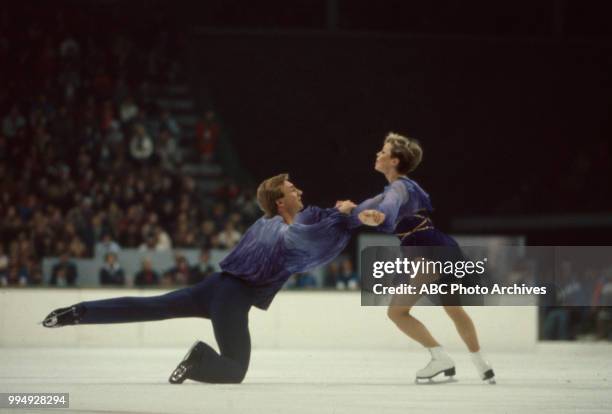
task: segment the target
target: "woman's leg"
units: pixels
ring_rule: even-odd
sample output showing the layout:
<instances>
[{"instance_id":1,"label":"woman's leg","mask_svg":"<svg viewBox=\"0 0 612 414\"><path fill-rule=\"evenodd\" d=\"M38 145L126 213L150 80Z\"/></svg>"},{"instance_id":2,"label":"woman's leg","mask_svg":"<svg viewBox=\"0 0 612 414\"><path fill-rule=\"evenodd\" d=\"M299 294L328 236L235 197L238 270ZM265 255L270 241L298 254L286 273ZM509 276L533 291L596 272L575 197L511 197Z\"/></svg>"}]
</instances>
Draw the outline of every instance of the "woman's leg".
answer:
<instances>
[{"instance_id":1,"label":"woman's leg","mask_svg":"<svg viewBox=\"0 0 612 414\"><path fill-rule=\"evenodd\" d=\"M402 332L425 347L430 348L440 346L440 345L433 337L427 328L419 320L412 316L410 312L412 307L408 306L394 305L395 296L388 308L387 313L388 316Z\"/></svg>"},{"instance_id":2,"label":"woman's leg","mask_svg":"<svg viewBox=\"0 0 612 414\"><path fill-rule=\"evenodd\" d=\"M469 315L465 311L462 306L444 306L445 311L452 320L453 321L458 332L470 352L478 352L480 349L477 333L473 322Z\"/></svg>"},{"instance_id":3,"label":"woman's leg","mask_svg":"<svg viewBox=\"0 0 612 414\"><path fill-rule=\"evenodd\" d=\"M392 299L387 311L388 316L402 332L425 347L429 348L441 346L433 337L427 328L417 319L411 313L411 309L422 296L421 294L403 294L405 295L396 294ZM417 292L421 292L422 285L428 285L432 283L431 276L418 274L410 280L410 286L415 288Z\"/></svg>"},{"instance_id":4,"label":"woman's leg","mask_svg":"<svg viewBox=\"0 0 612 414\"><path fill-rule=\"evenodd\" d=\"M466 313L462 306L444 306L445 310L454 323L458 332L469 350L471 358L480 377L483 380L489 381L491 383L495 383L494 377L495 375L491 365L483 356L480 351L480 347L476 330L473 322L469 315Z\"/></svg>"}]
</instances>

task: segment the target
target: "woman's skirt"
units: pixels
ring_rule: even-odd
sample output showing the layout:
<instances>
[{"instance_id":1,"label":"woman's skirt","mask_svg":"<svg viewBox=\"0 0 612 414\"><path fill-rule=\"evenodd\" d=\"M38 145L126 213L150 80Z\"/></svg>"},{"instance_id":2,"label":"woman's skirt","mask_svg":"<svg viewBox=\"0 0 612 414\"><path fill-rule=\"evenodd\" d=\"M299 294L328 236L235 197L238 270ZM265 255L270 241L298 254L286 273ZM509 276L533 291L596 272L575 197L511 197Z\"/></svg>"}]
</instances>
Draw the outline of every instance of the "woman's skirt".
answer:
<instances>
[{"instance_id":1,"label":"woman's skirt","mask_svg":"<svg viewBox=\"0 0 612 414\"><path fill-rule=\"evenodd\" d=\"M479 276L465 274L461 275L460 272L448 272L448 270L463 267L467 260L457 242L450 236L436 228L429 217L422 215L415 215L401 220L396 227L395 233L400 240L403 257L412 261L433 262L428 264L428 272L411 279L403 278L400 283L418 284L427 283L431 285L438 284L440 289L444 284L446 293L431 294L426 295L434 304L448 306L477 305L482 303L482 298L471 295L460 294L466 289L458 289L458 285L465 287L475 286ZM457 289L456 293L451 293L452 284ZM436 271L441 268L446 270L442 272Z\"/></svg>"}]
</instances>

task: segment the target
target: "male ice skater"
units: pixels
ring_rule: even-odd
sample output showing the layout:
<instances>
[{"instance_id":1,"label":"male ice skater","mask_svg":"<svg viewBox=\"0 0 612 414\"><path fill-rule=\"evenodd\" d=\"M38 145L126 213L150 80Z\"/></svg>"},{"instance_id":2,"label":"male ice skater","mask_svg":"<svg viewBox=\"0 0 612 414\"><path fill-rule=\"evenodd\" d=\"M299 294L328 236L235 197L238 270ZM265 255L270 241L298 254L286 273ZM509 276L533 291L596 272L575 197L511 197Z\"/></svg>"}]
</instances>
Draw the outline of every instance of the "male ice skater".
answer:
<instances>
[{"instance_id":1,"label":"male ice skater","mask_svg":"<svg viewBox=\"0 0 612 414\"><path fill-rule=\"evenodd\" d=\"M53 311L45 318L43 325L50 328L70 325L139 322L184 317L203 317L211 320L220 354L202 341L197 341L171 374L169 381L177 385L188 379L210 383L239 383L243 381L249 365L251 347L248 325L248 315L251 305L266 310L277 292L292 274L305 271L329 262L343 250L349 241L352 229L360 225L359 219L349 214L356 205L349 201L339 201L333 209L322 209L310 206L302 211L301 191L290 182L287 174L280 174L262 182L257 191L257 200L265 214L248 229L238 244L220 264L222 271L193 286L152 297L127 297L83 302Z\"/></svg>"}]
</instances>

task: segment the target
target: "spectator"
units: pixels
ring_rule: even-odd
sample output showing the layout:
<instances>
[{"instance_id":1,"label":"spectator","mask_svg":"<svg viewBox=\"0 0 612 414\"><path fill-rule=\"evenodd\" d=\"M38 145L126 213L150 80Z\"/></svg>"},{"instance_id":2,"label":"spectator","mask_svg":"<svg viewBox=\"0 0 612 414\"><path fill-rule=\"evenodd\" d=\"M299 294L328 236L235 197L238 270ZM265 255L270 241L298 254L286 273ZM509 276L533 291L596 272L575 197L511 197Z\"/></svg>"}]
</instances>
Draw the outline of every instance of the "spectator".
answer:
<instances>
[{"instance_id":1,"label":"spectator","mask_svg":"<svg viewBox=\"0 0 612 414\"><path fill-rule=\"evenodd\" d=\"M113 253L107 253L105 257L105 262L99 274L100 282L101 285L125 285L125 279L124 272L117 260L117 256Z\"/></svg>"},{"instance_id":2,"label":"spectator","mask_svg":"<svg viewBox=\"0 0 612 414\"><path fill-rule=\"evenodd\" d=\"M25 266L27 270L27 284L30 286L34 286L41 285L43 282L42 270L40 264L33 258L29 258L26 262Z\"/></svg>"},{"instance_id":3,"label":"spectator","mask_svg":"<svg viewBox=\"0 0 612 414\"><path fill-rule=\"evenodd\" d=\"M140 271L136 273L134 280L134 285L142 287L143 286L151 286L159 284L159 276L157 272L153 269L151 259L147 257L142 260L142 267Z\"/></svg>"},{"instance_id":4,"label":"spectator","mask_svg":"<svg viewBox=\"0 0 612 414\"><path fill-rule=\"evenodd\" d=\"M7 277L7 275L9 264L9 259L4 250L4 246L1 242L0 245L0 278L5 277Z\"/></svg>"},{"instance_id":5,"label":"spectator","mask_svg":"<svg viewBox=\"0 0 612 414\"><path fill-rule=\"evenodd\" d=\"M210 251L207 249L202 249L199 256L199 260L197 264L192 267L190 274L189 284L193 285L202 281L216 271L215 267L210 263Z\"/></svg>"},{"instance_id":6,"label":"spectator","mask_svg":"<svg viewBox=\"0 0 612 414\"><path fill-rule=\"evenodd\" d=\"M169 277L173 284L177 284L182 285L187 284L191 279L191 270L187 260L184 256L180 254L176 254L175 257L175 266L174 266L165 272L164 277Z\"/></svg>"},{"instance_id":7,"label":"spectator","mask_svg":"<svg viewBox=\"0 0 612 414\"><path fill-rule=\"evenodd\" d=\"M17 105L13 105L10 111L3 120L2 127L2 131L3 135L10 139L15 138L18 131L26 126L26 121L19 109Z\"/></svg>"},{"instance_id":8,"label":"spectator","mask_svg":"<svg viewBox=\"0 0 612 414\"><path fill-rule=\"evenodd\" d=\"M61 57L64 59L75 59L79 56L80 52L80 47L77 41L72 35L68 34L62 41L59 48Z\"/></svg>"},{"instance_id":9,"label":"spectator","mask_svg":"<svg viewBox=\"0 0 612 414\"><path fill-rule=\"evenodd\" d=\"M196 124L196 141L198 149L203 161L211 161L215 152L220 133L220 127L216 119L216 115L213 111L209 110L204 115L202 119Z\"/></svg>"},{"instance_id":10,"label":"spectator","mask_svg":"<svg viewBox=\"0 0 612 414\"><path fill-rule=\"evenodd\" d=\"M196 240L195 233L191 229L186 223L179 223L177 230L174 236L175 244L178 247L187 248L196 246Z\"/></svg>"},{"instance_id":11,"label":"spectator","mask_svg":"<svg viewBox=\"0 0 612 414\"><path fill-rule=\"evenodd\" d=\"M154 230L156 239L156 251L168 251L172 249L172 242L168 234L161 226L157 225Z\"/></svg>"},{"instance_id":12,"label":"spectator","mask_svg":"<svg viewBox=\"0 0 612 414\"><path fill-rule=\"evenodd\" d=\"M130 141L130 154L133 159L143 165L150 160L151 156L153 155L154 149L153 141L150 137L146 132L144 126L138 124L134 126L134 134Z\"/></svg>"},{"instance_id":13,"label":"spectator","mask_svg":"<svg viewBox=\"0 0 612 414\"><path fill-rule=\"evenodd\" d=\"M218 239L219 243L222 248L230 249L237 244L241 237L241 233L234 229L234 224L230 221L228 221L225 226L224 230L219 234Z\"/></svg>"},{"instance_id":14,"label":"spectator","mask_svg":"<svg viewBox=\"0 0 612 414\"><path fill-rule=\"evenodd\" d=\"M171 115L168 110L162 110L161 115L160 126L162 131L167 130L169 134L177 139L180 139L181 135L180 127L176 120Z\"/></svg>"},{"instance_id":15,"label":"spectator","mask_svg":"<svg viewBox=\"0 0 612 414\"><path fill-rule=\"evenodd\" d=\"M181 161L181 155L175 138L169 131L165 129L161 131L157 148L157 155L160 161L162 167L166 170L174 170Z\"/></svg>"},{"instance_id":16,"label":"spectator","mask_svg":"<svg viewBox=\"0 0 612 414\"><path fill-rule=\"evenodd\" d=\"M138 115L139 109L137 105L136 105L132 96L128 96L128 97L124 99L120 106L120 110L119 110L121 122L125 125L129 124L132 120L134 118Z\"/></svg>"},{"instance_id":17,"label":"spectator","mask_svg":"<svg viewBox=\"0 0 612 414\"><path fill-rule=\"evenodd\" d=\"M308 273L299 273L292 276L291 280L287 288L294 289L311 289L317 287L317 282L315 278L312 274Z\"/></svg>"},{"instance_id":18,"label":"spectator","mask_svg":"<svg viewBox=\"0 0 612 414\"><path fill-rule=\"evenodd\" d=\"M175 283L173 279L172 274L168 273L164 273L162 276L160 284L160 286L165 287L171 287L175 285Z\"/></svg>"},{"instance_id":19,"label":"spectator","mask_svg":"<svg viewBox=\"0 0 612 414\"><path fill-rule=\"evenodd\" d=\"M207 249L219 247L218 236L217 238L216 231L215 222L211 220L204 220L201 224L197 242L199 247Z\"/></svg>"},{"instance_id":20,"label":"spectator","mask_svg":"<svg viewBox=\"0 0 612 414\"><path fill-rule=\"evenodd\" d=\"M612 340L612 268L609 268L606 275L599 277L595 285L593 293L592 304L593 306L592 311L595 321L596 334L598 339L603 339Z\"/></svg>"},{"instance_id":21,"label":"spectator","mask_svg":"<svg viewBox=\"0 0 612 414\"><path fill-rule=\"evenodd\" d=\"M27 286L27 273L24 272L25 269L19 267L17 263L10 265L7 273L5 277L0 277L0 286L4 287L11 286Z\"/></svg>"},{"instance_id":22,"label":"spectator","mask_svg":"<svg viewBox=\"0 0 612 414\"><path fill-rule=\"evenodd\" d=\"M358 278L357 273L354 271L352 259L346 258L341 261L340 267L340 271L337 278L336 283L336 288L342 290L348 289L350 290L354 290L358 288Z\"/></svg>"},{"instance_id":23,"label":"spectator","mask_svg":"<svg viewBox=\"0 0 612 414\"><path fill-rule=\"evenodd\" d=\"M66 252L61 254L59 262L52 268L51 278L49 284L53 286L75 286L78 277L78 273L76 265L71 261L68 253Z\"/></svg>"},{"instance_id":24,"label":"spectator","mask_svg":"<svg viewBox=\"0 0 612 414\"><path fill-rule=\"evenodd\" d=\"M140 245L138 249L140 253L146 253L144 254L153 253L157 251L158 251L157 244L158 246L157 240L157 236L153 233L151 233L146 236L145 241L144 243Z\"/></svg>"},{"instance_id":25,"label":"spectator","mask_svg":"<svg viewBox=\"0 0 612 414\"><path fill-rule=\"evenodd\" d=\"M74 236L70 242L68 248L70 255L76 258L83 258L87 256L87 246L83 242L78 236Z\"/></svg>"},{"instance_id":26,"label":"spectator","mask_svg":"<svg viewBox=\"0 0 612 414\"><path fill-rule=\"evenodd\" d=\"M121 251L121 247L117 242L113 240L110 233L106 232L107 233L103 233L101 240L96 244L95 249L95 257L104 257L106 254L111 253L117 254Z\"/></svg>"},{"instance_id":27,"label":"spectator","mask_svg":"<svg viewBox=\"0 0 612 414\"><path fill-rule=\"evenodd\" d=\"M333 261L326 267L324 278L323 287L328 288L336 288L339 279L340 267L337 261Z\"/></svg>"}]
</instances>

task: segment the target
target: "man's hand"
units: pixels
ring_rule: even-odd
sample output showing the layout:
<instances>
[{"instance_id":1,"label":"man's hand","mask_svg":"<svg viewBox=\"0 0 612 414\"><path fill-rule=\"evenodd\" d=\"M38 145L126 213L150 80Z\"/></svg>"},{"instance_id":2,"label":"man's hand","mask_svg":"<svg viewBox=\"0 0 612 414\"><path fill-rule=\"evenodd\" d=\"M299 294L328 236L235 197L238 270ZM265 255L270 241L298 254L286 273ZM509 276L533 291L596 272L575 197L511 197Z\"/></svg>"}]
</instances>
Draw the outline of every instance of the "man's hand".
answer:
<instances>
[{"instance_id":1,"label":"man's hand","mask_svg":"<svg viewBox=\"0 0 612 414\"><path fill-rule=\"evenodd\" d=\"M342 201L337 201L335 206L341 213L349 215L352 211L356 206L356 204L349 200L344 200Z\"/></svg>"},{"instance_id":2,"label":"man's hand","mask_svg":"<svg viewBox=\"0 0 612 414\"><path fill-rule=\"evenodd\" d=\"M385 214L376 210L365 210L359 213L358 217L363 224L369 226L377 226L384 222L385 218Z\"/></svg>"}]
</instances>

